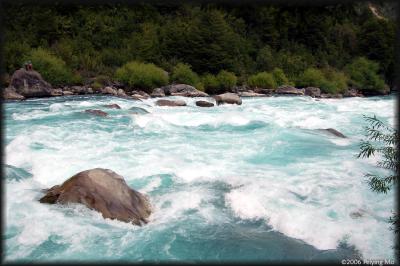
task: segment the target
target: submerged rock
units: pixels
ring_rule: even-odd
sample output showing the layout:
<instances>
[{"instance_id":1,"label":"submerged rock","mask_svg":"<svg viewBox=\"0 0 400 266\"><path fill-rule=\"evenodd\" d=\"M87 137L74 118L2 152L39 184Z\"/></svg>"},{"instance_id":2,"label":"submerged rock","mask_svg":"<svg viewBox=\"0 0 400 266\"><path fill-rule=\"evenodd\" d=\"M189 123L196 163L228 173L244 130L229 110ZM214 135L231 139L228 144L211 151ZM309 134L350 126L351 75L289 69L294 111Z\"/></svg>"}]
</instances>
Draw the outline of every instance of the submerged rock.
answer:
<instances>
[{"instance_id":1,"label":"submerged rock","mask_svg":"<svg viewBox=\"0 0 400 266\"><path fill-rule=\"evenodd\" d=\"M217 105L224 104L224 103L231 104L235 104L240 105L242 104L242 100L241 99L237 94L231 93L226 93L222 94L214 96L214 98L216 101Z\"/></svg>"},{"instance_id":2,"label":"submerged rock","mask_svg":"<svg viewBox=\"0 0 400 266\"><path fill-rule=\"evenodd\" d=\"M11 88L9 87L4 89L3 94L2 96L4 100L23 100L26 98L22 95L17 93L14 88Z\"/></svg>"},{"instance_id":3,"label":"submerged rock","mask_svg":"<svg viewBox=\"0 0 400 266\"><path fill-rule=\"evenodd\" d=\"M107 104L109 105L105 105L103 106L109 108L114 109L121 109L121 107L117 104Z\"/></svg>"},{"instance_id":4,"label":"submerged rock","mask_svg":"<svg viewBox=\"0 0 400 266\"><path fill-rule=\"evenodd\" d=\"M186 106L186 102L185 102L182 100L173 100L161 99L156 101L156 105L161 106Z\"/></svg>"},{"instance_id":5,"label":"submerged rock","mask_svg":"<svg viewBox=\"0 0 400 266\"><path fill-rule=\"evenodd\" d=\"M359 210L353 211L349 214L350 217L354 219L358 219L363 217L367 214L366 210L362 209L357 209Z\"/></svg>"},{"instance_id":6,"label":"submerged rock","mask_svg":"<svg viewBox=\"0 0 400 266\"><path fill-rule=\"evenodd\" d=\"M108 113L105 112L100 110L94 109L88 109L84 111L86 112L84 113L87 113L98 116L104 117L108 116Z\"/></svg>"},{"instance_id":7,"label":"submerged rock","mask_svg":"<svg viewBox=\"0 0 400 266\"><path fill-rule=\"evenodd\" d=\"M132 111L132 113L137 114L146 114L150 112L146 110L146 109L138 107L133 107L128 110Z\"/></svg>"},{"instance_id":8,"label":"submerged rock","mask_svg":"<svg viewBox=\"0 0 400 266\"><path fill-rule=\"evenodd\" d=\"M101 213L104 218L116 219L121 221L140 225L143 223L147 223L147 219L151 213L151 206L148 198L144 195L130 188L126 183L123 177L108 169L99 168L95 168L78 173L67 180L61 185L57 185L47 190L45 195L39 201L42 203L57 204L79 203L84 205Z\"/></svg>"},{"instance_id":9,"label":"submerged rock","mask_svg":"<svg viewBox=\"0 0 400 266\"><path fill-rule=\"evenodd\" d=\"M207 101L198 100L200 101L196 101L196 106L203 107L213 107L214 105L215 104Z\"/></svg>"},{"instance_id":10,"label":"submerged rock","mask_svg":"<svg viewBox=\"0 0 400 266\"><path fill-rule=\"evenodd\" d=\"M343 138L348 138L345 135L338 131L332 128L329 128L325 129L318 129L321 131L327 132L338 137Z\"/></svg>"},{"instance_id":11,"label":"submerged rock","mask_svg":"<svg viewBox=\"0 0 400 266\"><path fill-rule=\"evenodd\" d=\"M305 91L304 89L298 89L292 86L291 86L283 85L285 86L281 86L276 89L275 93L280 94L297 95L304 95Z\"/></svg>"},{"instance_id":12,"label":"submerged rock","mask_svg":"<svg viewBox=\"0 0 400 266\"><path fill-rule=\"evenodd\" d=\"M32 70L27 70L23 68L15 71L11 77L10 86L11 87L15 88L16 92L17 93L27 98L32 97L50 97L52 88L50 84L44 80L40 74L36 71Z\"/></svg>"}]
</instances>

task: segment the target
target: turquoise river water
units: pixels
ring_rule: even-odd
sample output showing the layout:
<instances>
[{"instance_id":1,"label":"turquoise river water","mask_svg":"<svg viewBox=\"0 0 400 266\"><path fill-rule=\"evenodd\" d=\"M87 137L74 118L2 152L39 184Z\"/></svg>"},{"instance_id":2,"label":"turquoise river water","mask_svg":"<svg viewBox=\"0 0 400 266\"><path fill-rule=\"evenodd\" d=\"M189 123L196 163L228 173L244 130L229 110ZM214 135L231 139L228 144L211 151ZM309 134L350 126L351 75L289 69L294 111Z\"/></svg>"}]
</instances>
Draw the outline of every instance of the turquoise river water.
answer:
<instances>
[{"instance_id":1,"label":"turquoise river water","mask_svg":"<svg viewBox=\"0 0 400 266\"><path fill-rule=\"evenodd\" d=\"M148 262L181 261L191 262L202 261L316 261L339 260L344 258L393 259L394 234L387 221L395 207L394 193L378 194L371 191L364 179L365 172L386 173L374 166L379 158L356 159L360 143L364 136L362 114L375 115L393 126L395 119L395 96L317 100L309 97L287 97L243 98L243 105L222 105L211 108L195 107L196 98L170 97L186 100L188 107L159 107L154 104L156 99L137 101L105 96L69 96L4 103L5 182L5 231L3 235L5 261L144 261ZM37 200L44 194L41 190L61 183L76 173L96 167L108 168L123 176L132 188L149 195L154 210L147 225L139 227L114 220L103 219L101 214L79 205L64 206L41 204ZM316 130L323 128L336 128L349 138L344 139ZM105 118L82 113L86 109L100 109L110 114ZM122 109L106 109L103 104L117 103ZM355 217L352 212L362 213L361 217ZM136 107L145 108L150 113L145 113Z\"/></svg>"}]
</instances>

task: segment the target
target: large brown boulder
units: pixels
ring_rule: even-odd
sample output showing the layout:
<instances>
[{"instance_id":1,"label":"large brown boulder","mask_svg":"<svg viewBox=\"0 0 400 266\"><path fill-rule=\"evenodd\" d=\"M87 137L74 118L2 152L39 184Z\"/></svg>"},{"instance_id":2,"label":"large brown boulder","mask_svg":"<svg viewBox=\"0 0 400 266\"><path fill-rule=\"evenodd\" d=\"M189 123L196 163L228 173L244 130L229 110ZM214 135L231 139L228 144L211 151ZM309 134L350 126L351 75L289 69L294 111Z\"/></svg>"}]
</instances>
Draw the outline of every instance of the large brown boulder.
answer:
<instances>
[{"instance_id":1,"label":"large brown boulder","mask_svg":"<svg viewBox=\"0 0 400 266\"><path fill-rule=\"evenodd\" d=\"M41 203L58 204L80 203L101 213L104 218L116 219L121 221L140 225L143 223L147 223L147 219L151 213L151 206L148 198L144 195L130 188L126 183L123 177L108 169L99 168L95 168L78 173L67 180L62 185L58 185L46 190L46 194L39 200Z\"/></svg>"},{"instance_id":2,"label":"large brown boulder","mask_svg":"<svg viewBox=\"0 0 400 266\"><path fill-rule=\"evenodd\" d=\"M235 104L240 105L242 104L242 100L241 99L237 94L231 93L226 93L222 94L214 96L214 98L216 101L217 105L224 104L224 103L231 104Z\"/></svg>"},{"instance_id":3,"label":"large brown boulder","mask_svg":"<svg viewBox=\"0 0 400 266\"><path fill-rule=\"evenodd\" d=\"M275 92L275 93L279 94L296 95L304 95L305 91L304 89L298 89L292 86L283 85L283 86L278 87Z\"/></svg>"},{"instance_id":4,"label":"large brown boulder","mask_svg":"<svg viewBox=\"0 0 400 266\"><path fill-rule=\"evenodd\" d=\"M23 68L15 71L12 76L10 82L10 87L14 87L17 93L27 98L32 97L50 97L52 88L50 84L44 80L40 74L36 71L32 70L27 70Z\"/></svg>"},{"instance_id":5,"label":"large brown boulder","mask_svg":"<svg viewBox=\"0 0 400 266\"><path fill-rule=\"evenodd\" d=\"M186 102L185 102L182 100L173 100L161 99L156 101L156 105L161 106L186 106Z\"/></svg>"},{"instance_id":6,"label":"large brown boulder","mask_svg":"<svg viewBox=\"0 0 400 266\"><path fill-rule=\"evenodd\" d=\"M5 100L24 100L25 98L25 97L17 93L14 88L12 88L8 87L3 90L2 98Z\"/></svg>"},{"instance_id":7,"label":"large brown boulder","mask_svg":"<svg viewBox=\"0 0 400 266\"><path fill-rule=\"evenodd\" d=\"M191 97L206 97L210 96L206 93L198 90L194 87L190 85L184 84L174 84L166 86L160 88L164 90L165 95Z\"/></svg>"}]
</instances>

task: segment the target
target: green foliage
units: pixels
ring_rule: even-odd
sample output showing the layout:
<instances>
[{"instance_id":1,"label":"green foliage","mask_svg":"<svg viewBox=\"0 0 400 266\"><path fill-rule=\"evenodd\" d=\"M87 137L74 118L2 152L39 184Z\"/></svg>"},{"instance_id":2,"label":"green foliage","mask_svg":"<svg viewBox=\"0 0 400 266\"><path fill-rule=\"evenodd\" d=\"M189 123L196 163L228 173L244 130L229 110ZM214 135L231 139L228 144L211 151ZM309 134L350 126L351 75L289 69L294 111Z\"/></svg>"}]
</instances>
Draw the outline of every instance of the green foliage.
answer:
<instances>
[{"instance_id":1,"label":"green foliage","mask_svg":"<svg viewBox=\"0 0 400 266\"><path fill-rule=\"evenodd\" d=\"M377 73L382 75L385 82L392 85L394 80L394 49L396 26L393 20L382 20L370 15L368 8L360 9L355 4L323 6L310 6L305 8L261 5L228 6L203 3L166 6L155 4L136 4L132 6L114 5L82 6L32 5L17 5L8 2L4 7L4 64L6 72L11 74L18 68L32 49L41 47L64 61L68 69L78 73L86 80L102 74L112 76L117 68L128 62L135 61L152 63L170 71L178 62L184 62L192 66L193 71L201 75L208 73L215 75L222 69L233 72L240 77L240 83L244 82L251 73L272 72L274 68L281 68L290 81L296 80L309 68L317 68L321 69L329 67L340 70L359 56L363 56L380 64ZM383 87L380 80L370 76L368 82L375 87Z\"/></svg>"},{"instance_id":2,"label":"green foliage","mask_svg":"<svg viewBox=\"0 0 400 266\"><path fill-rule=\"evenodd\" d=\"M363 90L367 90L380 91L384 89L385 84L382 78L378 75L379 68L379 64L370 60L369 60L364 57L359 57L345 67L345 69L351 80L350 83L351 85Z\"/></svg>"},{"instance_id":3,"label":"green foliage","mask_svg":"<svg viewBox=\"0 0 400 266\"><path fill-rule=\"evenodd\" d=\"M364 119L369 123L365 128L366 136L366 140L363 140L360 145L360 151L357 158L368 158L377 155L382 158L377 164L378 167L386 169L392 173L387 176L383 177L373 174L366 174L370 186L372 190L381 193L387 193L398 180L397 172L399 164L397 152L398 130L385 124L375 116L372 117L364 116Z\"/></svg>"},{"instance_id":4,"label":"green foliage","mask_svg":"<svg viewBox=\"0 0 400 266\"><path fill-rule=\"evenodd\" d=\"M74 76L68 68L63 60L57 57L47 50L42 48L38 48L31 51L28 56L26 56L25 60L31 60L34 69L41 73L42 77L51 84L56 86L61 85L74 83Z\"/></svg>"},{"instance_id":5,"label":"green foliage","mask_svg":"<svg viewBox=\"0 0 400 266\"><path fill-rule=\"evenodd\" d=\"M219 83L215 75L209 74L210 73L206 74L202 77L202 82L204 86L204 88L206 92L212 94L210 93L217 91L219 87Z\"/></svg>"},{"instance_id":6,"label":"green foliage","mask_svg":"<svg viewBox=\"0 0 400 266\"><path fill-rule=\"evenodd\" d=\"M251 75L248 79L247 84L252 87L256 87L268 89L274 89L278 86L277 85L275 81L274 76L270 73L265 72L261 72L254 75Z\"/></svg>"},{"instance_id":7,"label":"green foliage","mask_svg":"<svg viewBox=\"0 0 400 266\"><path fill-rule=\"evenodd\" d=\"M369 158L375 156L382 158L377 162L377 166L387 170L388 174L384 176L370 173L365 174L365 178L367 179L369 186L372 190L378 193L386 193L394 187L398 182L398 171L399 167L398 154L397 150L399 137L397 129L384 123L374 115L374 117L364 116L364 118L369 124L365 127L366 137L360 144L360 151L357 157L360 158ZM395 213L389 220L390 223L395 226L400 224L399 215ZM395 233L398 233L398 229L395 229ZM399 247L395 246L398 252Z\"/></svg>"},{"instance_id":8,"label":"green foliage","mask_svg":"<svg viewBox=\"0 0 400 266\"><path fill-rule=\"evenodd\" d=\"M178 63L173 69L171 79L173 82L178 83L188 84L193 86L198 85L200 81L198 75L194 72L192 70L190 66L186 64Z\"/></svg>"},{"instance_id":9,"label":"green foliage","mask_svg":"<svg viewBox=\"0 0 400 266\"><path fill-rule=\"evenodd\" d=\"M237 78L235 74L231 72L225 70L221 70L216 77L217 81L218 81L219 87L222 90L227 90L231 88L236 85L237 81Z\"/></svg>"},{"instance_id":10,"label":"green foliage","mask_svg":"<svg viewBox=\"0 0 400 266\"><path fill-rule=\"evenodd\" d=\"M336 70L331 68L327 68L323 70L325 78L326 78L325 86L322 86L322 91L328 93L336 94L337 93L343 93L347 88L348 78L345 73Z\"/></svg>"},{"instance_id":11,"label":"green foliage","mask_svg":"<svg viewBox=\"0 0 400 266\"><path fill-rule=\"evenodd\" d=\"M289 81L282 69L278 68L274 68L274 71L273 69L272 74L276 84L276 86L287 85L292 85Z\"/></svg>"},{"instance_id":12,"label":"green foliage","mask_svg":"<svg viewBox=\"0 0 400 266\"><path fill-rule=\"evenodd\" d=\"M321 70L314 68L309 68L297 79L299 80L295 83L299 86L304 87L312 86L313 87L319 87L323 93L330 93L332 94L343 93L347 87L347 76L343 73L330 68L326 68Z\"/></svg>"},{"instance_id":13,"label":"green foliage","mask_svg":"<svg viewBox=\"0 0 400 266\"><path fill-rule=\"evenodd\" d=\"M9 42L4 42L4 52L3 52L5 63L6 69L13 70L13 71L21 67L22 63L24 62L24 58L29 54L30 50L29 44L23 41L7 41Z\"/></svg>"},{"instance_id":14,"label":"green foliage","mask_svg":"<svg viewBox=\"0 0 400 266\"><path fill-rule=\"evenodd\" d=\"M229 72L224 70L221 70L217 75L207 74L202 77L202 82L204 86L206 92L210 94L218 94L222 93L236 85L237 81L237 78L234 73Z\"/></svg>"},{"instance_id":15,"label":"green foliage","mask_svg":"<svg viewBox=\"0 0 400 266\"><path fill-rule=\"evenodd\" d=\"M168 74L162 69L158 67L153 64L142 63L137 61L132 61L124 65L116 70L115 74L115 78L119 81L133 87L137 87L145 90L149 92L154 88L168 84Z\"/></svg>"}]
</instances>

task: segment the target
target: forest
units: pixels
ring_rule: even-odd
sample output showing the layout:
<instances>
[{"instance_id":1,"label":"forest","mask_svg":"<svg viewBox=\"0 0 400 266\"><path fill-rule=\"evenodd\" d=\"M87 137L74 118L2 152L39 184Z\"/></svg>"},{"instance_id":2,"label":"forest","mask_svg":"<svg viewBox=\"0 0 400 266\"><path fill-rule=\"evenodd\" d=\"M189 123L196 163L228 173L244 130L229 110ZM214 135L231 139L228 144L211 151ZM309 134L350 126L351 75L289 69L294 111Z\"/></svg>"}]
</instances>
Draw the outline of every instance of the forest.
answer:
<instances>
[{"instance_id":1,"label":"forest","mask_svg":"<svg viewBox=\"0 0 400 266\"><path fill-rule=\"evenodd\" d=\"M395 85L395 47L396 25L393 18L375 16L366 2L325 6L294 6L250 4L198 4L194 3L178 4L137 4L128 6L120 4L91 6L85 5L36 5L8 4L4 6L4 37L3 52L6 77L3 81L3 85L7 84L13 72L28 61L54 86L79 84L99 87L111 82L121 82L129 86L149 89L173 82L187 83L212 93L225 90L229 86L246 84L252 86L271 88L284 84L299 86L317 86L326 92L336 93L350 86L374 90L380 90Z\"/></svg>"}]
</instances>

